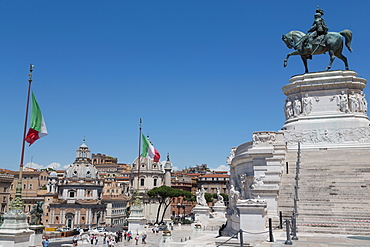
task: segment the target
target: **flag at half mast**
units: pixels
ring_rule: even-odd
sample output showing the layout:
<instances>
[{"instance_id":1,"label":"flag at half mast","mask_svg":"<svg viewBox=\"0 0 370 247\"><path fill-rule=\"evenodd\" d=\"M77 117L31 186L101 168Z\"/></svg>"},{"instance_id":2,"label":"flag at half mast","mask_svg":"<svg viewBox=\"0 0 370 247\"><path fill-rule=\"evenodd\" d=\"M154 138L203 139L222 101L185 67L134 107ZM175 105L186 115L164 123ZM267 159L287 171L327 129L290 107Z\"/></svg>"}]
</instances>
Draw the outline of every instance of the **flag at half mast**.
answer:
<instances>
[{"instance_id":1,"label":"flag at half mast","mask_svg":"<svg viewBox=\"0 0 370 247\"><path fill-rule=\"evenodd\" d=\"M145 136L146 135L142 134L142 157L147 157L155 162L158 162L160 158L160 154L159 153Z\"/></svg>"},{"instance_id":2,"label":"flag at half mast","mask_svg":"<svg viewBox=\"0 0 370 247\"><path fill-rule=\"evenodd\" d=\"M31 117L31 121L30 128L25 139L25 141L29 143L31 145L37 140L42 137L48 135L47 130L45 122L42 113L34 95L32 91L32 104Z\"/></svg>"}]
</instances>

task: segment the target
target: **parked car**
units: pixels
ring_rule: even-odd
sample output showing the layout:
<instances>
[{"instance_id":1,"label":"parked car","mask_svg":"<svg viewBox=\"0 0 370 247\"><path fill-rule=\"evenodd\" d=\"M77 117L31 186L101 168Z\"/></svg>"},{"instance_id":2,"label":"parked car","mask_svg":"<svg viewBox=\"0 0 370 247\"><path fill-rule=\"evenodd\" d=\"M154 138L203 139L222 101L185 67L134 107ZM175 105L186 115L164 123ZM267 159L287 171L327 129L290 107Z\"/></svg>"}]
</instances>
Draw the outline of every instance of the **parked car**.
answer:
<instances>
[{"instance_id":1,"label":"parked car","mask_svg":"<svg viewBox=\"0 0 370 247\"><path fill-rule=\"evenodd\" d=\"M96 228L98 232L102 232L106 231L106 228L101 226Z\"/></svg>"}]
</instances>

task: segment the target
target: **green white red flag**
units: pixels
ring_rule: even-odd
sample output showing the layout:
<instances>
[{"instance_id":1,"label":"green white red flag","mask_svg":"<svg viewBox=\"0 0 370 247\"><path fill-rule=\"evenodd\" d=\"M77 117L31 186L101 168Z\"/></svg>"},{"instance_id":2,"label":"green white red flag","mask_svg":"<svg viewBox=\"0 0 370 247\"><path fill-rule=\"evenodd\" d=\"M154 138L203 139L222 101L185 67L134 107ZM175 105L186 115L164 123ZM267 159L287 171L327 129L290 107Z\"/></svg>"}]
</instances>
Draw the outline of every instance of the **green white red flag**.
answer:
<instances>
[{"instance_id":1,"label":"green white red flag","mask_svg":"<svg viewBox=\"0 0 370 247\"><path fill-rule=\"evenodd\" d=\"M31 145L37 140L42 137L47 135L48 134L45 122L42 113L34 95L32 91L32 104L31 117L31 121L30 128L25 139L25 141L29 143Z\"/></svg>"},{"instance_id":2,"label":"green white red flag","mask_svg":"<svg viewBox=\"0 0 370 247\"><path fill-rule=\"evenodd\" d=\"M142 157L147 157L155 162L158 162L160 158L160 154L159 153L149 141L145 136L146 135L142 134Z\"/></svg>"}]
</instances>

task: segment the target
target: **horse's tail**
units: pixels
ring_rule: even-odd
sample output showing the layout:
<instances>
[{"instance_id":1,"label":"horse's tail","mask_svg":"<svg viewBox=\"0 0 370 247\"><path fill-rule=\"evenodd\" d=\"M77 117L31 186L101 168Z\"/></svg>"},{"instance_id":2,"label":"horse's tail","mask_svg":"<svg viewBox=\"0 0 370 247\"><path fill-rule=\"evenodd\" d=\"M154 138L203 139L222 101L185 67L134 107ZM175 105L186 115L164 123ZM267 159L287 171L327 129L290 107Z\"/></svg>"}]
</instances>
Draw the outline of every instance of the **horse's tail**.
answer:
<instances>
[{"instance_id":1,"label":"horse's tail","mask_svg":"<svg viewBox=\"0 0 370 247\"><path fill-rule=\"evenodd\" d=\"M353 51L351 47L352 36L352 32L349 30L348 29L341 31L340 34L345 37L345 44L349 51L351 52Z\"/></svg>"}]
</instances>

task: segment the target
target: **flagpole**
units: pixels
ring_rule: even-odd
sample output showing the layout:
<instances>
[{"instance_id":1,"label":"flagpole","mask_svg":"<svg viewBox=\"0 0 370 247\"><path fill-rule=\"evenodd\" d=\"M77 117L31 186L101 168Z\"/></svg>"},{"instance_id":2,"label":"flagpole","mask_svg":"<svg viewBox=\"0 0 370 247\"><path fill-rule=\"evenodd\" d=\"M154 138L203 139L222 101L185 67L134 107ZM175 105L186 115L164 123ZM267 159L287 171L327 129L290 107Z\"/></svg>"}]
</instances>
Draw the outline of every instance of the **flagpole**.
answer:
<instances>
[{"instance_id":1,"label":"flagpole","mask_svg":"<svg viewBox=\"0 0 370 247\"><path fill-rule=\"evenodd\" d=\"M11 206L11 210L24 210L24 203L22 199L22 181L24 161L25 144L25 140L27 128L29 105L30 94L32 79L32 74L34 65L30 64L30 70L28 82L28 90L26 106L26 111L25 115L24 128L22 141L22 145L20 161L19 173L18 182L16 188L16 192L14 200L12 202Z\"/></svg>"},{"instance_id":2,"label":"flagpole","mask_svg":"<svg viewBox=\"0 0 370 247\"><path fill-rule=\"evenodd\" d=\"M137 194L139 193L140 179L140 175L141 159L141 143L142 127L142 120L140 117L139 132L139 138L138 155L138 173L137 190L138 193Z\"/></svg>"}]
</instances>

